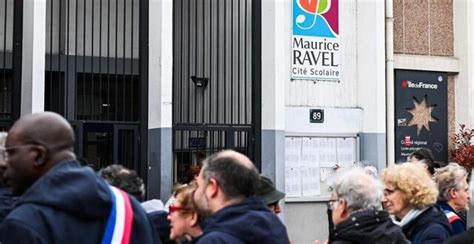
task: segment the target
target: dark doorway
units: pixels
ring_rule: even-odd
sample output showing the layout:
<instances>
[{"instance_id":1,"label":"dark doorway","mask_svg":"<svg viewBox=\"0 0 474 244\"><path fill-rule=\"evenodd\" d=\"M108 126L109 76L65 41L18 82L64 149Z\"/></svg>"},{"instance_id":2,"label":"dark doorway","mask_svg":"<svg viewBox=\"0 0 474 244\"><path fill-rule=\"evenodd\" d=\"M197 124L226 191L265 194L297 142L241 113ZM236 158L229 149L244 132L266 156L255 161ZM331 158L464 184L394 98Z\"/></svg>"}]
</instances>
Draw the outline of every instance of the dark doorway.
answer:
<instances>
[{"instance_id":1,"label":"dark doorway","mask_svg":"<svg viewBox=\"0 0 474 244\"><path fill-rule=\"evenodd\" d=\"M77 137L79 138L77 151L81 152L80 161L84 164L90 166L96 170L103 168L111 164L120 164L126 167L134 170L138 170L138 125L115 124L109 123L76 123L73 124Z\"/></svg>"}]
</instances>

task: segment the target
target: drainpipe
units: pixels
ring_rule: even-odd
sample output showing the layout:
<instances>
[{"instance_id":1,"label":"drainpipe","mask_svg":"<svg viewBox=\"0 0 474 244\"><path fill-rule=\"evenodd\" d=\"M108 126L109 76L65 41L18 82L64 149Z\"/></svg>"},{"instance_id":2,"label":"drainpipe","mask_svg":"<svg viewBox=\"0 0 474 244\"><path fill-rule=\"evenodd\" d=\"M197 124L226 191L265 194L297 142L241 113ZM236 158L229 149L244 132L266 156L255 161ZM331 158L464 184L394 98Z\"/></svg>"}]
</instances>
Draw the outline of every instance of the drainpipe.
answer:
<instances>
[{"instance_id":1,"label":"drainpipe","mask_svg":"<svg viewBox=\"0 0 474 244\"><path fill-rule=\"evenodd\" d=\"M394 21L393 14L393 0L385 0L385 26L386 70L386 109L387 113L386 120L387 118L386 124L387 142L386 140L387 150L387 166L393 165L395 161L395 153L394 151L395 147L394 143L395 139L395 122L394 114L395 116L394 95L394 65L393 36L393 25Z\"/></svg>"}]
</instances>

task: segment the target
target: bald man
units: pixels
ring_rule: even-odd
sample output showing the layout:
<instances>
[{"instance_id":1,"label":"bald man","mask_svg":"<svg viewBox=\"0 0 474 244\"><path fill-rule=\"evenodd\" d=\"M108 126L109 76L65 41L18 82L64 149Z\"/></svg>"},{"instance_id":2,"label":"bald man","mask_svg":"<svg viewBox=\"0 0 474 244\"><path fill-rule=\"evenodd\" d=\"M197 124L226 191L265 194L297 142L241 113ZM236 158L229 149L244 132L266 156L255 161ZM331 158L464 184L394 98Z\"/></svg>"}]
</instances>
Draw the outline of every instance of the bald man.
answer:
<instances>
[{"instance_id":1,"label":"bald man","mask_svg":"<svg viewBox=\"0 0 474 244\"><path fill-rule=\"evenodd\" d=\"M206 219L204 230L204 234L194 241L198 243L280 243L289 244L286 228L282 223L266 206L260 198L255 197L259 182L259 175L257 170L251 161L244 155L234 151L227 150L212 155L203 162L203 166L196 180L197 184L197 188L194 194L194 198L198 211L202 218Z\"/></svg>"},{"instance_id":2,"label":"bald man","mask_svg":"<svg viewBox=\"0 0 474 244\"><path fill-rule=\"evenodd\" d=\"M10 130L6 140L5 147L0 150L7 163L0 166L4 168L4 177L11 186L13 193L20 196L15 208L7 217L0 227L0 244L12 243L110 243L117 240L123 243L159 243L149 222L144 211L136 200L116 188L110 186L87 167L82 167L77 160L73 151L74 141L74 133L68 122L60 115L50 112L45 112L25 116L16 122Z\"/></svg>"}]
</instances>

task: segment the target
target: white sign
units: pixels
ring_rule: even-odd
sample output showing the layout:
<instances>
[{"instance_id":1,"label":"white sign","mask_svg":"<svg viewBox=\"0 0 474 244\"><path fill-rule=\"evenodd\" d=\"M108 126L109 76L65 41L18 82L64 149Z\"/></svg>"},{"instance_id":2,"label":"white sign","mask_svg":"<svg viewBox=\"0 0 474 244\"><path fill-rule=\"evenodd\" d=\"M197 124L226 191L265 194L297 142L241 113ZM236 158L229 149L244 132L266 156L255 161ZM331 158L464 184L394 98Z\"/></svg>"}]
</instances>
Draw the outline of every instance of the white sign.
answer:
<instances>
[{"instance_id":1,"label":"white sign","mask_svg":"<svg viewBox=\"0 0 474 244\"><path fill-rule=\"evenodd\" d=\"M340 77L340 71L339 69L341 49L339 39L339 5L338 7L339 0L312 1L304 0L293 0L293 26L292 49L292 79L299 79L332 80L339 81Z\"/></svg>"}]
</instances>

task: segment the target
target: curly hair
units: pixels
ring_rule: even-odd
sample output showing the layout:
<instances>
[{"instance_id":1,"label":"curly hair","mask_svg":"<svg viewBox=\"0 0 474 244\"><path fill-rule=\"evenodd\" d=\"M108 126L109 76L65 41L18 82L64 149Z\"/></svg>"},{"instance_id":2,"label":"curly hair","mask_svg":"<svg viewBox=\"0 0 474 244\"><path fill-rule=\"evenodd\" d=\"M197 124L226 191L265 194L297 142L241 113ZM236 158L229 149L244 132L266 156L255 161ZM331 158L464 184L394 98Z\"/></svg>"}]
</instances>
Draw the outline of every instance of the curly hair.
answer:
<instances>
[{"instance_id":1,"label":"curly hair","mask_svg":"<svg viewBox=\"0 0 474 244\"><path fill-rule=\"evenodd\" d=\"M451 200L451 195L450 197L449 191L452 189L460 190L463 185L464 180L466 179L468 175L467 171L463 167L456 163L450 163L443 168L437 169L433 177L434 181L438 184L439 193L438 200L447 201Z\"/></svg>"},{"instance_id":2,"label":"curly hair","mask_svg":"<svg viewBox=\"0 0 474 244\"><path fill-rule=\"evenodd\" d=\"M435 205L438 195L438 191L436 183L431 178L425 169L420 166L421 165L410 163L401 163L403 164L393 165L383 171L382 178L385 185L391 185L402 192L402 201L406 204L408 204L417 209L421 209Z\"/></svg>"},{"instance_id":3,"label":"curly hair","mask_svg":"<svg viewBox=\"0 0 474 244\"><path fill-rule=\"evenodd\" d=\"M98 172L98 175L105 179L109 184L118 188L122 190L135 197L140 202L144 200L145 194L145 189L143 180L139 177L135 171L129 169L117 164L113 164L106 167L102 169Z\"/></svg>"}]
</instances>

